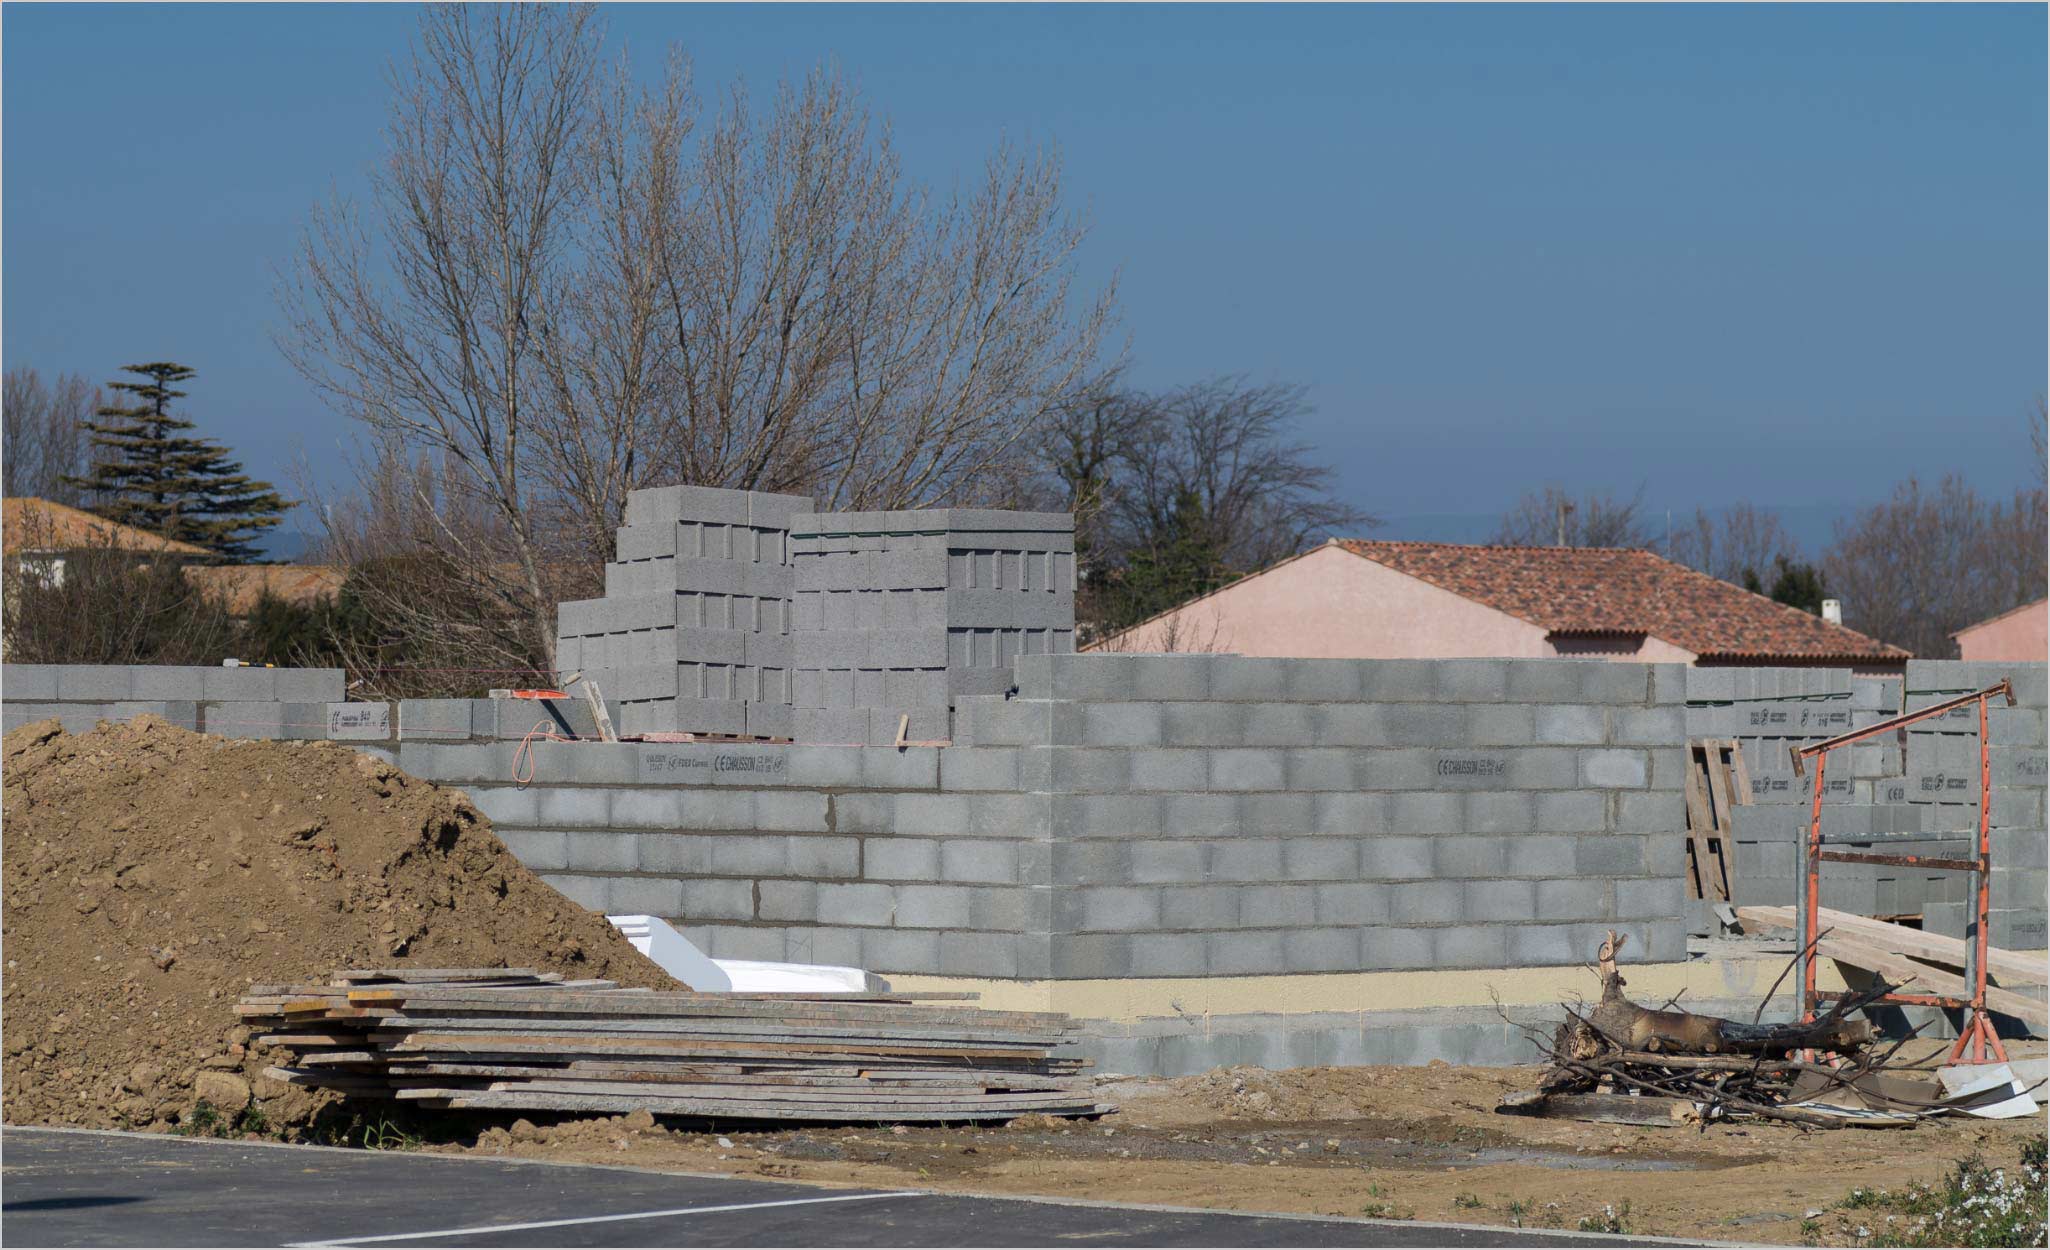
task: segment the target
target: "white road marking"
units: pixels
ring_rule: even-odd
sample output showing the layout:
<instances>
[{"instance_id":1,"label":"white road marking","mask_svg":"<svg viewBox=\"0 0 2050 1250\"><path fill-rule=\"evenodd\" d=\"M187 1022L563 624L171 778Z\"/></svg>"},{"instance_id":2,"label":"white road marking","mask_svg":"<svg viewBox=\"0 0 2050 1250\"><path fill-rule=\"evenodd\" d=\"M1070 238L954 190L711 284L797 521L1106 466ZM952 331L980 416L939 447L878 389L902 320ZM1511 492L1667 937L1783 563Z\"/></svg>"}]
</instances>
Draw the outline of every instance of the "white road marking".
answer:
<instances>
[{"instance_id":1,"label":"white road marking","mask_svg":"<svg viewBox=\"0 0 2050 1250\"><path fill-rule=\"evenodd\" d=\"M771 1208L895 1198L916 1198L930 1196L919 1191L903 1191L689 1207L632 1213L481 1226L420 1232L345 1238L288 1244L298 1248L358 1246L445 1237L465 1236L581 1225Z\"/></svg>"}]
</instances>

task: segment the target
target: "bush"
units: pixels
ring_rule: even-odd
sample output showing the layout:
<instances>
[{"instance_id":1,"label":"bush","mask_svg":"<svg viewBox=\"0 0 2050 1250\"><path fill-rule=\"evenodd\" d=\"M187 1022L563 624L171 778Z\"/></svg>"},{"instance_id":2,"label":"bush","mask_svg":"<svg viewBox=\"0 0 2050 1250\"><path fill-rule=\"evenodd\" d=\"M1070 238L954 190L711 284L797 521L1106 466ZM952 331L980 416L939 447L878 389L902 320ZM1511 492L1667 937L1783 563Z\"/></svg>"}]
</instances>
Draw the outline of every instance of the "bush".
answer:
<instances>
[{"instance_id":1,"label":"bush","mask_svg":"<svg viewBox=\"0 0 2050 1250\"><path fill-rule=\"evenodd\" d=\"M1858 1226L1851 1234L1866 1245L1893 1247L1926 1247L1935 1246L2000 1247L2043 1246L2050 1235L2046 1217L2046 1142L2040 1138L2025 1144L2016 1170L1992 1167L1976 1156L1961 1160L1940 1185L1917 1184L1903 1190L1855 1189L1840 1207L1859 1213Z\"/></svg>"}]
</instances>

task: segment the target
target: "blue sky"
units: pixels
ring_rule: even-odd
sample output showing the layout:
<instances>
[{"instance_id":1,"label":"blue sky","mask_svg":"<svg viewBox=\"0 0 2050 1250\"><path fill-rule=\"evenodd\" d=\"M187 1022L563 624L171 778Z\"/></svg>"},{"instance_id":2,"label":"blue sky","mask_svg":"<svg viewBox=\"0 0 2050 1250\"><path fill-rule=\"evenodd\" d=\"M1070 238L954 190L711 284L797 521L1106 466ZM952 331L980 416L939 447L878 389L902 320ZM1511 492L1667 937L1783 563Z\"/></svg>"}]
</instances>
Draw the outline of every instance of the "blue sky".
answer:
<instances>
[{"instance_id":1,"label":"blue sky","mask_svg":"<svg viewBox=\"0 0 2050 1250\"><path fill-rule=\"evenodd\" d=\"M1318 410L1302 432L1338 470L1349 501L1403 520L1387 536L1424 536L1503 509L1531 487L1643 489L1654 512L1749 501L1796 510L1813 536L1841 509L1880 498L1903 475L1958 470L2001 492L2032 478L2023 417L2046 379L2046 32L2043 6L759 7L607 6L612 38L651 71L670 42L686 49L706 97L741 75L760 88L833 56L860 82L917 176L942 186L973 171L1000 136L1060 144L1072 199L1095 223L1081 276L1098 283L1116 269L1139 383L1166 385L1225 370L1309 384ZM417 17L408 6L97 6L8 3L0 14L0 352L6 364L109 378L123 361L172 357L198 368L189 410L261 473L283 479L295 457L328 467L349 431L284 364L272 345L271 271L328 188L355 189L379 153L387 61L403 51Z\"/></svg>"}]
</instances>

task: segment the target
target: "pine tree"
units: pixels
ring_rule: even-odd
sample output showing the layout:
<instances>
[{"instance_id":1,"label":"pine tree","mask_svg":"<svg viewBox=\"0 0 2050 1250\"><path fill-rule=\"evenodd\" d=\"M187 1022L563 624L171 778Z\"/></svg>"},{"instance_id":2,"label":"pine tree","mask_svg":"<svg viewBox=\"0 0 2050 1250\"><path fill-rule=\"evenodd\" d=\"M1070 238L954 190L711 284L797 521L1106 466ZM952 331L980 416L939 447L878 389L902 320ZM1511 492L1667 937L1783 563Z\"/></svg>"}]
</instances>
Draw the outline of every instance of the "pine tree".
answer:
<instances>
[{"instance_id":1,"label":"pine tree","mask_svg":"<svg viewBox=\"0 0 2050 1250\"><path fill-rule=\"evenodd\" d=\"M93 512L110 520L171 539L204 547L229 562L252 563L261 555L250 539L277 524L293 503L282 498L268 482L250 479L220 443L188 435L195 423L170 412L170 402L187 394L172 385L194 376L193 369L168 361L123 366L125 372L148 378L147 382L110 382L110 390L135 397L136 404L102 406L86 425L96 456L87 475L65 479L88 494Z\"/></svg>"}]
</instances>

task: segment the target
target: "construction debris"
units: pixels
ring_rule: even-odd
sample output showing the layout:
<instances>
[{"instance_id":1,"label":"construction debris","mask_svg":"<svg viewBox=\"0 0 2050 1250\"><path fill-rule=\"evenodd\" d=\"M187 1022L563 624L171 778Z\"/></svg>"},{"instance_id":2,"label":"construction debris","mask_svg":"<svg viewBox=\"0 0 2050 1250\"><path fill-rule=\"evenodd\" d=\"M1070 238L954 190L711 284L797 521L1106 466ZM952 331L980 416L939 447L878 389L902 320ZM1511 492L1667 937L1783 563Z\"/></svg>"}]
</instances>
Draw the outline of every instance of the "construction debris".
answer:
<instances>
[{"instance_id":1,"label":"construction debris","mask_svg":"<svg viewBox=\"0 0 2050 1250\"><path fill-rule=\"evenodd\" d=\"M1942 1109L1943 1091L1925 1074L1906 1082L1889 1064L1906 1038L1881 1050L1873 1049L1870 1025L1849 1015L1886 994L1886 986L1840 998L1829 1011L1813 1020L1769 1025L1638 1006L1625 996L1616 957L1626 940L1611 930L1597 955L1603 996L1591 1011L1566 1007L1568 1018L1548 1040L1535 1030L1525 1030L1549 1054L1552 1065L1537 1089L1504 1097L1498 1109L1510 1113L1638 1124L1706 1123L1736 1117L1780 1120L1811 1127L1908 1125L1925 1112ZM1805 1057L1815 1052L1834 1052L1836 1064Z\"/></svg>"},{"instance_id":2,"label":"construction debris","mask_svg":"<svg viewBox=\"0 0 2050 1250\"><path fill-rule=\"evenodd\" d=\"M966 995L871 993L745 995L624 991L603 980L568 982L518 969L381 969L338 972L326 986L255 986L236 1008L247 1024L263 1031L253 1044L285 1048L292 1058L265 1075L286 1083L439 1108L601 1113L636 1112L705 1119L858 1123L1004 1121L1024 1114L1095 1115L1115 1109L1096 1100L1082 1060L1053 1057L1052 1048L1079 1036L1073 1020L1059 1013L990 1011L959 1005Z\"/></svg>"}]
</instances>

